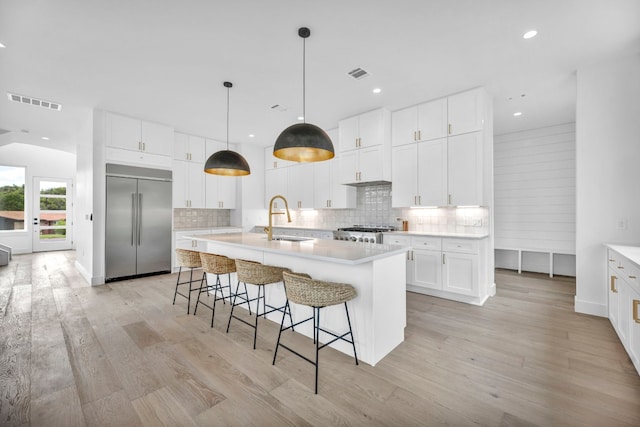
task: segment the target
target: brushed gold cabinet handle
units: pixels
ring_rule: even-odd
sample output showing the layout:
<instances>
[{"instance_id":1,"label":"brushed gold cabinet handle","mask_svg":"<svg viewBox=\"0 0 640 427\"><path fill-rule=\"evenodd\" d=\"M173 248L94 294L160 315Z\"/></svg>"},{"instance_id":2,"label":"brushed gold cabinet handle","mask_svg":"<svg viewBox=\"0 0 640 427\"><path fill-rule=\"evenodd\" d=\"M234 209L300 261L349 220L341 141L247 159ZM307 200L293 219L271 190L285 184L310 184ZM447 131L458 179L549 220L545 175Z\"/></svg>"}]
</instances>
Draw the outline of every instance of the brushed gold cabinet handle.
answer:
<instances>
[{"instance_id":1,"label":"brushed gold cabinet handle","mask_svg":"<svg viewBox=\"0 0 640 427\"><path fill-rule=\"evenodd\" d=\"M452 197L451 199L451 194L449 194L448 197L448 203L449 205L453 203L451 201Z\"/></svg>"},{"instance_id":2,"label":"brushed gold cabinet handle","mask_svg":"<svg viewBox=\"0 0 640 427\"><path fill-rule=\"evenodd\" d=\"M142 151L146 151L146 146L144 142L142 144Z\"/></svg>"},{"instance_id":3,"label":"brushed gold cabinet handle","mask_svg":"<svg viewBox=\"0 0 640 427\"><path fill-rule=\"evenodd\" d=\"M616 268L620 269L624 269L624 266L619 266Z\"/></svg>"},{"instance_id":4,"label":"brushed gold cabinet handle","mask_svg":"<svg viewBox=\"0 0 640 427\"><path fill-rule=\"evenodd\" d=\"M422 131L418 130L418 140L421 140L421 132Z\"/></svg>"},{"instance_id":5,"label":"brushed gold cabinet handle","mask_svg":"<svg viewBox=\"0 0 640 427\"><path fill-rule=\"evenodd\" d=\"M416 131L414 131L414 136L413 134L414 138L414 141L418 140L417 139L416 135Z\"/></svg>"},{"instance_id":6,"label":"brushed gold cabinet handle","mask_svg":"<svg viewBox=\"0 0 640 427\"><path fill-rule=\"evenodd\" d=\"M442 264L446 264L445 258L445 254L442 254Z\"/></svg>"},{"instance_id":7,"label":"brushed gold cabinet handle","mask_svg":"<svg viewBox=\"0 0 640 427\"><path fill-rule=\"evenodd\" d=\"M616 276L611 276L610 283L610 288L612 292L616 293L618 292L615 285L615 282L617 278Z\"/></svg>"},{"instance_id":8,"label":"brushed gold cabinet handle","mask_svg":"<svg viewBox=\"0 0 640 427\"><path fill-rule=\"evenodd\" d=\"M609 262L615 262L615 259L609 259Z\"/></svg>"},{"instance_id":9,"label":"brushed gold cabinet handle","mask_svg":"<svg viewBox=\"0 0 640 427\"><path fill-rule=\"evenodd\" d=\"M450 124L448 124L448 134L451 134L452 132L452 125Z\"/></svg>"},{"instance_id":10,"label":"brushed gold cabinet handle","mask_svg":"<svg viewBox=\"0 0 640 427\"><path fill-rule=\"evenodd\" d=\"M638 308L640 304L640 300L635 300L634 298L633 303L633 319L636 323L640 323L640 320L638 312Z\"/></svg>"},{"instance_id":11,"label":"brushed gold cabinet handle","mask_svg":"<svg viewBox=\"0 0 640 427\"><path fill-rule=\"evenodd\" d=\"M631 279L636 279L636 276L634 275L629 275L628 277Z\"/></svg>"}]
</instances>

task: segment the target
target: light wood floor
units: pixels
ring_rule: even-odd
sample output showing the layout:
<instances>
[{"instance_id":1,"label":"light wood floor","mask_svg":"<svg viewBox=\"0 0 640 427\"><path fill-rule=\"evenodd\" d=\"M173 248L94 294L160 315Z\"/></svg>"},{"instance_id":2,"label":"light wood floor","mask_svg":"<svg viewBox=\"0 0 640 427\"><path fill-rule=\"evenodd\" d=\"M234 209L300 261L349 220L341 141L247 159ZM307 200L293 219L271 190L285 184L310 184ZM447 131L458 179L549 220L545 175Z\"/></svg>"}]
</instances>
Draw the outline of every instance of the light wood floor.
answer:
<instances>
[{"instance_id":1,"label":"light wood floor","mask_svg":"<svg viewBox=\"0 0 640 427\"><path fill-rule=\"evenodd\" d=\"M574 280L497 271L498 293L481 308L411 293L407 293L408 323L405 342L374 367L354 364L351 357L327 348L321 352L319 396L313 394L313 366L285 351L280 351L276 366L270 365L278 328L268 320L261 323L256 351L251 350L252 329L234 322L229 334L224 333L229 306L217 306L215 328L209 329L210 311L203 309L195 316L186 314L186 299L171 305L176 275L158 276L91 288L73 268L74 251L15 256L9 266L0 268L0 426L31 426L244 425L268 426L341 425L634 426L640 425L640 380L607 319L573 313ZM311 348L310 340L289 332L289 342Z\"/></svg>"}]
</instances>

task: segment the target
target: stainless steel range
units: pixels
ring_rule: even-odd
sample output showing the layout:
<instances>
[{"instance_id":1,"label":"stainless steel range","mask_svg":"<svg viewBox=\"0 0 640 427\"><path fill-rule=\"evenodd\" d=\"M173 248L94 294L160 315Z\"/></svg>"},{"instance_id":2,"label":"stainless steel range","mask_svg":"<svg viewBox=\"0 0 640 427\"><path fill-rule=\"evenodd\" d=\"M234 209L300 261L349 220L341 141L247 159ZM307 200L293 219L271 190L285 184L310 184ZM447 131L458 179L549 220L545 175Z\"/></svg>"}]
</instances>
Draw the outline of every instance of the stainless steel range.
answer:
<instances>
[{"instance_id":1,"label":"stainless steel range","mask_svg":"<svg viewBox=\"0 0 640 427\"><path fill-rule=\"evenodd\" d=\"M382 233L386 232L395 231L395 227L389 226L377 226L355 225L352 227L339 228L337 231L333 231L334 240L340 240L358 242L378 244L382 242Z\"/></svg>"}]
</instances>

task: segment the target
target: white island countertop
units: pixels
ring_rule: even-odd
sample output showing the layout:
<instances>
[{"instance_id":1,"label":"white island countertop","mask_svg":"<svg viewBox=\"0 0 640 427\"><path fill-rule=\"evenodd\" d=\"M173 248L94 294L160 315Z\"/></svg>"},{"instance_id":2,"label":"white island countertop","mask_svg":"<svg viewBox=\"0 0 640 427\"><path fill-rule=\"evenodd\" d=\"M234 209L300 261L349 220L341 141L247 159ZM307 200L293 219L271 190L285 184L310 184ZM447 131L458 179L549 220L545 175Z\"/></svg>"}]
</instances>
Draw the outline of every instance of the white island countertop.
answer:
<instances>
[{"instance_id":1,"label":"white island countertop","mask_svg":"<svg viewBox=\"0 0 640 427\"><path fill-rule=\"evenodd\" d=\"M230 233L228 234L201 234L184 237L206 242L212 241L224 245L256 249L266 252L277 253L285 253L290 256L320 260L349 265L355 265L369 262L406 252L409 248L395 245L363 243L309 238L308 240L298 241L290 241L276 240L268 241L265 234L253 233Z\"/></svg>"},{"instance_id":2,"label":"white island countertop","mask_svg":"<svg viewBox=\"0 0 640 427\"><path fill-rule=\"evenodd\" d=\"M489 237L489 233L473 233L451 232L424 231L391 231L389 232L385 232L382 234L389 235L403 235L420 236L439 237L452 238L475 239L480 240Z\"/></svg>"}]
</instances>

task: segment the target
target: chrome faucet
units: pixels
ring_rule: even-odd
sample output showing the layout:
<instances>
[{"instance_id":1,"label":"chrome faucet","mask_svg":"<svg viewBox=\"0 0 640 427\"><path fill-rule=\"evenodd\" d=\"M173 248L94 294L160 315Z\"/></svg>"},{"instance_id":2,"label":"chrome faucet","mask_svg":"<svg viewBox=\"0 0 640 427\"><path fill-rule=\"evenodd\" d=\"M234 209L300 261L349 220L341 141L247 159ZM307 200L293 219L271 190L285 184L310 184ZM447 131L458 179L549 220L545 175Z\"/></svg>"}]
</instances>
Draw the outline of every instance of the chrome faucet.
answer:
<instances>
[{"instance_id":1,"label":"chrome faucet","mask_svg":"<svg viewBox=\"0 0 640 427\"><path fill-rule=\"evenodd\" d=\"M273 228L272 223L272 216L277 215L284 214L284 212L273 212L273 208L274 200L278 198L282 199L285 205L286 213L288 222L292 222L291 219L287 201L284 196L280 195L275 195L277 196L272 197L269 203L269 222L268 227L265 227L264 230L267 234L267 240L270 241L273 239L272 228Z\"/></svg>"}]
</instances>

